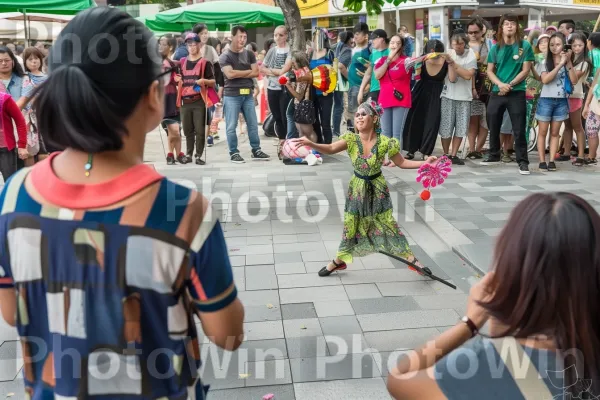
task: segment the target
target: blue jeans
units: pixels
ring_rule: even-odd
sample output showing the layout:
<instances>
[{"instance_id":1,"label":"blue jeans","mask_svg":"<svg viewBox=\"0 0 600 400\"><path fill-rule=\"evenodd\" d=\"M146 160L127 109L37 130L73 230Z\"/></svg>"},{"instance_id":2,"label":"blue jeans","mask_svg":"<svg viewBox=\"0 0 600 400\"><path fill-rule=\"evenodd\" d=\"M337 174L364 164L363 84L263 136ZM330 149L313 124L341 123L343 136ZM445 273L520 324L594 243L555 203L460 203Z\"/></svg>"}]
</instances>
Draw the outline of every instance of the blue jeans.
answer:
<instances>
[{"instance_id":1,"label":"blue jeans","mask_svg":"<svg viewBox=\"0 0 600 400\"><path fill-rule=\"evenodd\" d=\"M286 114L287 120L287 134L286 139L298 138L299 136L294 120L295 104L293 99L291 99L287 108Z\"/></svg>"},{"instance_id":2,"label":"blue jeans","mask_svg":"<svg viewBox=\"0 0 600 400\"><path fill-rule=\"evenodd\" d=\"M408 114L409 108L401 107L391 107L389 108L385 108L383 114L381 118L381 122L382 134L388 137L397 139L401 146L402 142L403 132L406 119Z\"/></svg>"},{"instance_id":3,"label":"blue jeans","mask_svg":"<svg viewBox=\"0 0 600 400\"><path fill-rule=\"evenodd\" d=\"M357 111L359 105L358 94L360 87L358 86L350 86L348 93L348 113L350 118L347 122L348 131L354 131L354 118Z\"/></svg>"},{"instance_id":4,"label":"blue jeans","mask_svg":"<svg viewBox=\"0 0 600 400\"><path fill-rule=\"evenodd\" d=\"M346 92L335 91L334 94L333 125L332 130L334 136L340 136L340 128L344 111L344 93Z\"/></svg>"},{"instance_id":5,"label":"blue jeans","mask_svg":"<svg viewBox=\"0 0 600 400\"><path fill-rule=\"evenodd\" d=\"M252 95L244 95L240 96L223 96L224 113L226 126L226 133L230 155L239 153L236 131L240 112L243 114L247 126L250 145L253 152L260 150L260 139L258 133L258 126L254 100Z\"/></svg>"}]
</instances>

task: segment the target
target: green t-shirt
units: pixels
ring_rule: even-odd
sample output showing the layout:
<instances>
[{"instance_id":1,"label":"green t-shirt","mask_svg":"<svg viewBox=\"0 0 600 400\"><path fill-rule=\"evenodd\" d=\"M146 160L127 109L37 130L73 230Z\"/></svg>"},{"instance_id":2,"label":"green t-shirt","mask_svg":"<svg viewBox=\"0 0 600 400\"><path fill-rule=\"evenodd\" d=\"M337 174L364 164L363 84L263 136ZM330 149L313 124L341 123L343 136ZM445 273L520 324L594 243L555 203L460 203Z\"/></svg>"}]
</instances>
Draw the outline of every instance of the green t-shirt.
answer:
<instances>
[{"instance_id":1,"label":"green t-shirt","mask_svg":"<svg viewBox=\"0 0 600 400\"><path fill-rule=\"evenodd\" d=\"M360 49L354 48L352 51L352 55L350 67L348 70L348 77L350 86L360 87L363 77L365 70L366 72L367 67L366 65L370 57L370 49L367 47Z\"/></svg>"},{"instance_id":2,"label":"green t-shirt","mask_svg":"<svg viewBox=\"0 0 600 400\"><path fill-rule=\"evenodd\" d=\"M527 41L524 40L510 45L505 45L499 48L498 44L493 46L488 55L488 63L495 63L495 73L499 80L504 83L510 83L522 70L524 62L531 62L535 61L533 50L531 46ZM513 91L526 91L526 80L524 79L513 88ZM494 84L491 92L499 92L498 86Z\"/></svg>"},{"instance_id":3,"label":"green t-shirt","mask_svg":"<svg viewBox=\"0 0 600 400\"><path fill-rule=\"evenodd\" d=\"M380 89L380 82L376 79L375 74L375 66L378 60L383 57L387 57L389 54L389 47L384 50L379 50L373 49L370 58L370 64L372 68L372 71L370 85L370 92L379 91Z\"/></svg>"},{"instance_id":4,"label":"green t-shirt","mask_svg":"<svg viewBox=\"0 0 600 400\"><path fill-rule=\"evenodd\" d=\"M600 66L600 48L595 48L589 52L589 57L592 61L593 68L591 76L592 80L594 78L597 70Z\"/></svg>"}]
</instances>

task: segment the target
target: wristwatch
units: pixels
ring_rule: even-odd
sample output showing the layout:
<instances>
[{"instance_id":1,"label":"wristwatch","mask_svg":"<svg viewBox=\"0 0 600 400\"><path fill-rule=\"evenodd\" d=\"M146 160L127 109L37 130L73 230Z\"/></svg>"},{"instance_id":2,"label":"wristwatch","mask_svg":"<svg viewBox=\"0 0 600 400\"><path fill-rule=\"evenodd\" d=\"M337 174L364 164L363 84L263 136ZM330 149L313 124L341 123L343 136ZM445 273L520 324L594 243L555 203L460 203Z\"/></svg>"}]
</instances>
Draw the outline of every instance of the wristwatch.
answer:
<instances>
[{"instance_id":1,"label":"wristwatch","mask_svg":"<svg viewBox=\"0 0 600 400\"><path fill-rule=\"evenodd\" d=\"M461 319L461 321L467 325L471 331L472 335L472 337L475 337L478 333L478 329L474 322L468 317L467 316L463 316Z\"/></svg>"}]
</instances>

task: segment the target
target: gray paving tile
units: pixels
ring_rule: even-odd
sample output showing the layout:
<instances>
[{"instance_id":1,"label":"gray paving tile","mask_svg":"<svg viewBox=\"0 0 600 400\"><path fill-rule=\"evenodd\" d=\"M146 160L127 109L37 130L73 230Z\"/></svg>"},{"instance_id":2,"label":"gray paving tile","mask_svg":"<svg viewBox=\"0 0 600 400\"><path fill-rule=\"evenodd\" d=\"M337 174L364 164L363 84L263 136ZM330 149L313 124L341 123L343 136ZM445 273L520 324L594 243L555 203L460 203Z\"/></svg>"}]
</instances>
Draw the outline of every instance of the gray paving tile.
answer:
<instances>
[{"instance_id":1,"label":"gray paving tile","mask_svg":"<svg viewBox=\"0 0 600 400\"><path fill-rule=\"evenodd\" d=\"M325 279L321 277L316 274L310 274L302 273L304 274L283 275L277 276L278 280L279 288L283 289L286 288L300 288L324 286L330 286L341 285L342 283L339 277L334 275L329 276Z\"/></svg>"},{"instance_id":2,"label":"gray paving tile","mask_svg":"<svg viewBox=\"0 0 600 400\"><path fill-rule=\"evenodd\" d=\"M342 335L331 335L325 336L328 350L330 355L339 355L355 353L363 353L370 348L363 334L344 334Z\"/></svg>"},{"instance_id":3,"label":"gray paving tile","mask_svg":"<svg viewBox=\"0 0 600 400\"><path fill-rule=\"evenodd\" d=\"M339 275L344 285L355 284L377 283L380 282L400 282L421 281L425 279L414 272L413 272L405 268L403 269L366 270L347 272Z\"/></svg>"},{"instance_id":4,"label":"gray paving tile","mask_svg":"<svg viewBox=\"0 0 600 400\"><path fill-rule=\"evenodd\" d=\"M268 340L258 340L244 341L237 351L244 354L246 361L265 361L273 359L284 359L289 358L288 356L285 339L272 339Z\"/></svg>"},{"instance_id":5,"label":"gray paving tile","mask_svg":"<svg viewBox=\"0 0 600 400\"><path fill-rule=\"evenodd\" d=\"M314 302L315 309L318 317L321 318L325 317L346 316L355 315L355 312L351 305L349 300L341 300L339 301Z\"/></svg>"},{"instance_id":6,"label":"gray paving tile","mask_svg":"<svg viewBox=\"0 0 600 400\"><path fill-rule=\"evenodd\" d=\"M22 372L20 372L15 380L2 382L0 384L0 398L4 399L17 400L27 400L30 398L25 394L24 381L22 376Z\"/></svg>"},{"instance_id":7,"label":"gray paving tile","mask_svg":"<svg viewBox=\"0 0 600 400\"><path fill-rule=\"evenodd\" d=\"M356 314L367 314L382 313L398 311L418 310L420 307L414 299L408 296L403 296L399 297L388 297L372 299L366 299L350 300L351 304Z\"/></svg>"},{"instance_id":8,"label":"gray paving tile","mask_svg":"<svg viewBox=\"0 0 600 400\"><path fill-rule=\"evenodd\" d=\"M365 332L419 328L451 325L455 323L460 317L454 310L447 309L443 310L406 311L400 312L358 315L357 318L361 327Z\"/></svg>"},{"instance_id":9,"label":"gray paving tile","mask_svg":"<svg viewBox=\"0 0 600 400\"><path fill-rule=\"evenodd\" d=\"M324 287L301 288L281 289L279 291L280 299L282 304L311 302L320 301L325 301L348 300L347 296L343 286L328 286Z\"/></svg>"},{"instance_id":10,"label":"gray paving tile","mask_svg":"<svg viewBox=\"0 0 600 400\"><path fill-rule=\"evenodd\" d=\"M246 258L245 263L246 261L246 266L261 265L270 265L274 264L274 258L273 254L258 254L256 255L247 255Z\"/></svg>"},{"instance_id":11,"label":"gray paving tile","mask_svg":"<svg viewBox=\"0 0 600 400\"><path fill-rule=\"evenodd\" d=\"M333 317L319 318L320 322L324 335L332 335L359 334L363 332L359 324L356 316L340 316L338 317Z\"/></svg>"},{"instance_id":12,"label":"gray paving tile","mask_svg":"<svg viewBox=\"0 0 600 400\"><path fill-rule=\"evenodd\" d=\"M292 384L292 377L289 360L285 359L286 360L274 360L254 362L247 362L247 368L249 376L246 379L246 387L259 386L267 386L271 385Z\"/></svg>"},{"instance_id":13,"label":"gray paving tile","mask_svg":"<svg viewBox=\"0 0 600 400\"><path fill-rule=\"evenodd\" d=\"M382 296L375 284L357 284L353 285L345 285L344 287L347 293L350 300L361 299L366 299L381 298Z\"/></svg>"},{"instance_id":14,"label":"gray paving tile","mask_svg":"<svg viewBox=\"0 0 600 400\"><path fill-rule=\"evenodd\" d=\"M303 262L302 256L300 252L288 252L284 253L275 253L274 256L274 260L275 264L282 263L290 263Z\"/></svg>"},{"instance_id":15,"label":"gray paving tile","mask_svg":"<svg viewBox=\"0 0 600 400\"><path fill-rule=\"evenodd\" d=\"M370 378L380 376L380 373L374 360L370 354L343 354L338 356L292 359L290 361L294 383L331 380L346 379L353 379Z\"/></svg>"},{"instance_id":16,"label":"gray paving tile","mask_svg":"<svg viewBox=\"0 0 600 400\"><path fill-rule=\"evenodd\" d=\"M249 387L234 389L214 390L210 390L208 394L208 399L213 400L259 400L266 394L274 394L274 400L295 400L294 388L292 384L286 384L282 385L278 384L273 386L265 386Z\"/></svg>"},{"instance_id":17,"label":"gray paving tile","mask_svg":"<svg viewBox=\"0 0 600 400\"><path fill-rule=\"evenodd\" d=\"M376 284L379 290L383 296L400 296L435 294L431 287L424 281L418 281L414 282L398 282L378 283ZM412 270L411 273L416 275Z\"/></svg>"},{"instance_id":18,"label":"gray paving tile","mask_svg":"<svg viewBox=\"0 0 600 400\"><path fill-rule=\"evenodd\" d=\"M233 275L235 284L238 291L245 291L245 268L243 267L232 267Z\"/></svg>"},{"instance_id":19,"label":"gray paving tile","mask_svg":"<svg viewBox=\"0 0 600 400\"><path fill-rule=\"evenodd\" d=\"M323 332L318 318L309 318L307 319L302 319L284 320L283 325L285 333L286 338L298 337L317 336L322 336Z\"/></svg>"},{"instance_id":20,"label":"gray paving tile","mask_svg":"<svg viewBox=\"0 0 600 400\"><path fill-rule=\"evenodd\" d=\"M275 273L274 265L263 265L259 266L245 266L245 276L246 290L250 291L255 290L276 289L278 288L277 277Z\"/></svg>"},{"instance_id":21,"label":"gray paving tile","mask_svg":"<svg viewBox=\"0 0 600 400\"><path fill-rule=\"evenodd\" d=\"M238 297L245 307L252 306L266 306L268 305L279 306L279 295L277 290L257 290L255 291L249 291L238 294Z\"/></svg>"},{"instance_id":22,"label":"gray paving tile","mask_svg":"<svg viewBox=\"0 0 600 400\"><path fill-rule=\"evenodd\" d=\"M6 341L0 344L0 360L16 360L20 355L20 343L17 341Z\"/></svg>"},{"instance_id":23,"label":"gray paving tile","mask_svg":"<svg viewBox=\"0 0 600 400\"><path fill-rule=\"evenodd\" d=\"M308 336L306 337L288 337L285 339L289 356L290 359L301 358L312 358L316 357L329 356L328 345L324 336Z\"/></svg>"},{"instance_id":24,"label":"gray paving tile","mask_svg":"<svg viewBox=\"0 0 600 400\"><path fill-rule=\"evenodd\" d=\"M230 256L230 261L232 266L235 267L241 267L245 266L245 256Z\"/></svg>"},{"instance_id":25,"label":"gray paving tile","mask_svg":"<svg viewBox=\"0 0 600 400\"><path fill-rule=\"evenodd\" d=\"M407 349L413 349L423 345L426 341L434 338L438 336L437 328L417 328L415 329L409 329L382 331L366 332L365 331L364 336L369 346L379 351L393 351Z\"/></svg>"},{"instance_id":26,"label":"gray paving tile","mask_svg":"<svg viewBox=\"0 0 600 400\"><path fill-rule=\"evenodd\" d=\"M322 382L294 383L294 387L296 400L327 400L336 399L359 400L365 399L374 400L391 400L383 378L376 378L374 379L361 379L339 380Z\"/></svg>"},{"instance_id":27,"label":"gray paving tile","mask_svg":"<svg viewBox=\"0 0 600 400\"><path fill-rule=\"evenodd\" d=\"M277 275L282 275L295 274L306 273L306 269L303 262L294 262L290 263L275 263L275 270Z\"/></svg>"},{"instance_id":28,"label":"gray paving tile","mask_svg":"<svg viewBox=\"0 0 600 400\"><path fill-rule=\"evenodd\" d=\"M246 340L259 340L276 339L280 339L284 338L283 326L281 319L277 321L251 322L244 324ZM437 324L440 325L445 325L443 324Z\"/></svg>"},{"instance_id":29,"label":"gray paving tile","mask_svg":"<svg viewBox=\"0 0 600 400\"><path fill-rule=\"evenodd\" d=\"M246 374L246 359L242 358L242 353L230 352L222 350L212 343L208 343L201 346L201 353L202 365L200 369L200 375L204 385L210 385L212 390L235 388L240 388L245 386L245 381L240 375Z\"/></svg>"},{"instance_id":30,"label":"gray paving tile","mask_svg":"<svg viewBox=\"0 0 600 400\"><path fill-rule=\"evenodd\" d=\"M316 311L313 302L309 303L284 304L281 306L281 310L283 317L283 319L287 320L296 319L304 319L317 318Z\"/></svg>"},{"instance_id":31,"label":"gray paving tile","mask_svg":"<svg viewBox=\"0 0 600 400\"><path fill-rule=\"evenodd\" d=\"M273 241L275 245L300 242L299 241L296 234L277 234L273 236Z\"/></svg>"},{"instance_id":32,"label":"gray paving tile","mask_svg":"<svg viewBox=\"0 0 600 400\"><path fill-rule=\"evenodd\" d=\"M272 307L265 305L259 306L245 306L245 322L254 322L273 321L282 319L281 311L279 307L274 305Z\"/></svg>"}]
</instances>

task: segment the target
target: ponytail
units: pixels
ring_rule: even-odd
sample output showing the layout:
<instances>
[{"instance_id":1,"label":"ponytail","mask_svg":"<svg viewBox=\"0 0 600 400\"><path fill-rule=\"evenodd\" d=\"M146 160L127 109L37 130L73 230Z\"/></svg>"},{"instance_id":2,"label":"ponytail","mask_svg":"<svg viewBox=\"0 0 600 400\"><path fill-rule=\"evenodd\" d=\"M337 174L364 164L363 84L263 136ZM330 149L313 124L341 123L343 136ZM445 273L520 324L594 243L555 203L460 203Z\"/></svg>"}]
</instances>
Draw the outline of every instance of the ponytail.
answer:
<instances>
[{"instance_id":1,"label":"ponytail","mask_svg":"<svg viewBox=\"0 0 600 400\"><path fill-rule=\"evenodd\" d=\"M39 131L45 139L53 146L60 148L71 148L92 153L121 150L123 144L121 137L127 133L122 116L117 112L118 108L111 98L105 95L80 67L71 64L61 66L51 73L45 82L37 88L33 95Z\"/></svg>"}]
</instances>

